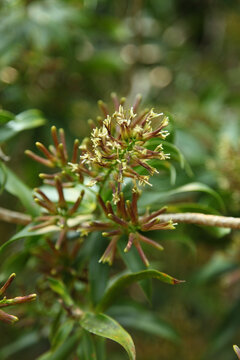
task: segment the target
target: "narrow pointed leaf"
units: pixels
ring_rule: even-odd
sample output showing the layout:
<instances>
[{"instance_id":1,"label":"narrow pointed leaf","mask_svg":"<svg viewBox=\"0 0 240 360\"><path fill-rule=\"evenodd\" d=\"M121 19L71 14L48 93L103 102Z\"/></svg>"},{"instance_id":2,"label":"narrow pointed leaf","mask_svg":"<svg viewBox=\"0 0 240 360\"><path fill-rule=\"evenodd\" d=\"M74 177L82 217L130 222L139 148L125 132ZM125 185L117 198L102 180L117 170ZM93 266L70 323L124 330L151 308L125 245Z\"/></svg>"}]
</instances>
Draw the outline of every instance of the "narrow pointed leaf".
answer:
<instances>
[{"instance_id":1,"label":"narrow pointed leaf","mask_svg":"<svg viewBox=\"0 0 240 360\"><path fill-rule=\"evenodd\" d=\"M140 207L144 207L150 204L158 203L164 201L165 201L170 197L175 196L181 194L192 192L202 192L207 194L214 198L218 204L221 209L224 209L224 204L221 197L219 196L217 192L216 192L208 186L204 184L196 182L194 182L168 191L155 193L156 192L145 192L145 194L139 201L139 205Z\"/></svg>"},{"instance_id":2,"label":"narrow pointed leaf","mask_svg":"<svg viewBox=\"0 0 240 360\"><path fill-rule=\"evenodd\" d=\"M6 165L2 164L0 168L0 184L4 183L6 191L15 196L19 199L29 214L35 216L39 214L39 208L34 202L31 189L26 186Z\"/></svg>"},{"instance_id":3,"label":"narrow pointed leaf","mask_svg":"<svg viewBox=\"0 0 240 360\"><path fill-rule=\"evenodd\" d=\"M96 353L95 345L93 341L92 336L88 331L85 331L83 330L81 342L78 347L77 352L79 359L86 360L98 360Z\"/></svg>"},{"instance_id":4,"label":"narrow pointed leaf","mask_svg":"<svg viewBox=\"0 0 240 360\"><path fill-rule=\"evenodd\" d=\"M52 351L56 349L61 344L66 341L72 330L74 325L74 321L72 320L68 320L64 322L63 322L58 329L54 335L53 340L52 338L51 345Z\"/></svg>"},{"instance_id":5,"label":"narrow pointed leaf","mask_svg":"<svg viewBox=\"0 0 240 360\"><path fill-rule=\"evenodd\" d=\"M20 132L29 129L37 127L44 125L45 121L40 111L36 110L28 110L16 115L16 116L8 112L4 111L3 110L0 114L0 124L4 124L0 127L0 143L4 142L8 140Z\"/></svg>"},{"instance_id":6,"label":"narrow pointed leaf","mask_svg":"<svg viewBox=\"0 0 240 360\"><path fill-rule=\"evenodd\" d=\"M69 295L68 290L65 285L62 281L51 277L48 278L49 284L51 289L60 296L65 303L65 304L69 306L73 305L73 302L71 296Z\"/></svg>"},{"instance_id":7,"label":"narrow pointed leaf","mask_svg":"<svg viewBox=\"0 0 240 360\"><path fill-rule=\"evenodd\" d=\"M107 360L107 358L106 339L102 337L97 337L95 340L96 355L97 359L98 360Z\"/></svg>"},{"instance_id":8,"label":"narrow pointed leaf","mask_svg":"<svg viewBox=\"0 0 240 360\"><path fill-rule=\"evenodd\" d=\"M108 288L103 297L101 301L97 307L97 311L102 312L106 309L112 304L114 300L122 291L124 287L131 285L131 284L142 280L151 278L155 278L163 282L174 285L182 282L184 281L178 280L162 272L160 272L156 270L152 270L148 269L150 270L145 270L140 272L127 274L118 279Z\"/></svg>"},{"instance_id":9,"label":"narrow pointed leaf","mask_svg":"<svg viewBox=\"0 0 240 360\"><path fill-rule=\"evenodd\" d=\"M88 312L82 316L80 323L83 328L93 334L106 338L110 339L120 344L125 349L128 354L130 360L136 360L135 347L133 341L131 337L127 332L120 324L110 317L104 314L96 314Z\"/></svg>"},{"instance_id":10,"label":"narrow pointed leaf","mask_svg":"<svg viewBox=\"0 0 240 360\"><path fill-rule=\"evenodd\" d=\"M0 125L6 124L8 122L14 119L15 115L10 112L4 110L0 110Z\"/></svg>"},{"instance_id":11,"label":"narrow pointed leaf","mask_svg":"<svg viewBox=\"0 0 240 360\"><path fill-rule=\"evenodd\" d=\"M90 294L92 302L95 306L99 302L103 295L106 287L110 269L110 266L107 264L99 263L99 260L104 252L107 245L106 239L102 238L101 233L97 232L99 233L93 234L94 240L93 246L90 258L89 269L90 290Z\"/></svg>"},{"instance_id":12,"label":"narrow pointed leaf","mask_svg":"<svg viewBox=\"0 0 240 360\"><path fill-rule=\"evenodd\" d=\"M7 241L0 246L0 255L3 251L3 250L14 242L18 240L22 239L26 237L34 236L38 236L44 233L50 232L54 230L53 229L49 227L49 231L46 230L48 229L41 229L34 231L29 230L31 229L32 225L28 225L18 232ZM55 230L56 232L56 229Z\"/></svg>"},{"instance_id":13,"label":"narrow pointed leaf","mask_svg":"<svg viewBox=\"0 0 240 360\"><path fill-rule=\"evenodd\" d=\"M71 358L71 356L74 352L75 349L77 345L80 340L80 333L78 332L68 337L58 348L53 351L49 351L38 358L38 360L65 360Z\"/></svg>"}]
</instances>

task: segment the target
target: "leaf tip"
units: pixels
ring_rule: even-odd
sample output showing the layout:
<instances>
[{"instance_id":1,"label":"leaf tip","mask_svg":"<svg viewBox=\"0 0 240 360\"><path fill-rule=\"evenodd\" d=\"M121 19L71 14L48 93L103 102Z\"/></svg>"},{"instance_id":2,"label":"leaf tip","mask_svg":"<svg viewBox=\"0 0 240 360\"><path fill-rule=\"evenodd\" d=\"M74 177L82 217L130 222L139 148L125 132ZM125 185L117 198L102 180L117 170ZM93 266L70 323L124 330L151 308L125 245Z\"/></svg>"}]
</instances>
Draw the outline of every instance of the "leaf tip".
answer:
<instances>
[{"instance_id":1,"label":"leaf tip","mask_svg":"<svg viewBox=\"0 0 240 360\"><path fill-rule=\"evenodd\" d=\"M174 286L176 284L184 283L187 281L183 280L179 280L174 278L173 281Z\"/></svg>"}]
</instances>

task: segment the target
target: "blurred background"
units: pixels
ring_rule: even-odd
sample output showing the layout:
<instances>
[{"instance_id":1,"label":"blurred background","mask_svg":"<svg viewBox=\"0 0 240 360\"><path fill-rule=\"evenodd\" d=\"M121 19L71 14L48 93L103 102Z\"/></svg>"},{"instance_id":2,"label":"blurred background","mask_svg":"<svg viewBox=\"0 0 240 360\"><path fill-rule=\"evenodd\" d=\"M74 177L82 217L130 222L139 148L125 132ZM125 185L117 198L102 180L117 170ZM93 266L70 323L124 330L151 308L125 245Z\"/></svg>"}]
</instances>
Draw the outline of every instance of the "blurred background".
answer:
<instances>
[{"instance_id":1,"label":"blurred background","mask_svg":"<svg viewBox=\"0 0 240 360\"><path fill-rule=\"evenodd\" d=\"M118 0L0 0L0 108L16 113L33 108L41 110L48 122L46 126L23 133L3 146L4 151L11 159L8 165L30 186L36 186L40 183L37 174L42 169L24 156L25 148L34 150L34 142L38 140L45 143L50 141L49 130L52 125L65 128L69 145L75 137L84 138L89 132L87 120L98 115L97 102L99 98L110 103L110 93L114 91L132 101L137 93L142 93L144 106L169 113L174 131L174 141L184 155L188 164L188 170L178 169L175 183L165 176L154 184L159 190L164 191L193 182L201 182L208 185L220 194L225 204L224 210L205 194L188 194L182 200L182 209L239 216L240 204L240 2L232 0ZM140 331L131 330L138 350L138 360L167 360L232 360L236 358L232 350L232 343L240 344L240 233L180 224L174 234L163 236L165 250L160 260L162 269L170 274L187 280L186 285L172 288L155 283L152 308L160 318L170 324L169 333L145 335ZM39 350L33 340L14 351L11 343L16 342L23 327L28 325L23 321L10 331L4 327L5 334L0 339L1 359L21 359L27 347L30 359L34 359ZM12 195L1 193L0 205L13 209L21 209ZM2 242L8 239L15 231L15 227L1 223ZM126 359L118 347L112 346L112 359ZM24 274L24 258L19 268L18 279ZM173 198L171 210L179 199ZM3 270L11 265L2 265Z\"/></svg>"}]
</instances>

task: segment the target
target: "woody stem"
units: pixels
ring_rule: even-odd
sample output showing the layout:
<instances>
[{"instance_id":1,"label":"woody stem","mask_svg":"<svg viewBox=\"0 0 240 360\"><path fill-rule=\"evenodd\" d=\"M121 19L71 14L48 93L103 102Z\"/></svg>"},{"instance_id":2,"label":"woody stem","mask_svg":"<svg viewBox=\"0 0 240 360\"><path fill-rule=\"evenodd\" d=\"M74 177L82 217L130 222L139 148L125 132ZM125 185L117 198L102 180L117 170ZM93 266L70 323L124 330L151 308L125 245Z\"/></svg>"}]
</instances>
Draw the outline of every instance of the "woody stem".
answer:
<instances>
[{"instance_id":1,"label":"woody stem","mask_svg":"<svg viewBox=\"0 0 240 360\"><path fill-rule=\"evenodd\" d=\"M159 216L159 218L162 222L166 222L172 220L173 222L182 223L189 223L199 225L210 226L214 226L235 229L240 229L240 218L230 217L221 216L198 213L191 213L185 212L187 213L173 213L163 214Z\"/></svg>"}]
</instances>

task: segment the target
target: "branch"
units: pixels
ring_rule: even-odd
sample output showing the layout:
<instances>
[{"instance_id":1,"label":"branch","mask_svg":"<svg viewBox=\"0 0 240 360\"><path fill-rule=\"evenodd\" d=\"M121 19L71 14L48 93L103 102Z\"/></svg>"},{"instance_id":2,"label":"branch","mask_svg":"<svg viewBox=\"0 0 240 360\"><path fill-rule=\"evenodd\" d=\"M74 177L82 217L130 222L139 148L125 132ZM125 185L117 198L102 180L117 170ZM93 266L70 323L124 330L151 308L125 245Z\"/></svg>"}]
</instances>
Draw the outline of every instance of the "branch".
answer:
<instances>
[{"instance_id":1,"label":"branch","mask_svg":"<svg viewBox=\"0 0 240 360\"><path fill-rule=\"evenodd\" d=\"M215 215L211 215L199 213L191 213L185 212L187 213L173 213L163 214L158 217L162 222L166 222L171 220L178 223L189 223L198 225L222 227L234 229L240 229L240 218L228 217ZM32 217L28 215L13 211L0 207L0 220L10 223L26 225L32 221Z\"/></svg>"},{"instance_id":2,"label":"branch","mask_svg":"<svg viewBox=\"0 0 240 360\"><path fill-rule=\"evenodd\" d=\"M235 229L240 229L240 218L229 217L214 215L210 215L199 213L191 213L185 212L187 213L173 213L163 214L159 216L159 218L162 222L166 222L170 220L174 222L181 223L188 223L207 226L212 226L228 228Z\"/></svg>"},{"instance_id":3,"label":"branch","mask_svg":"<svg viewBox=\"0 0 240 360\"><path fill-rule=\"evenodd\" d=\"M25 225L29 224L32 220L32 217L28 215L13 211L0 207L0 221L4 221L10 223Z\"/></svg>"}]
</instances>

